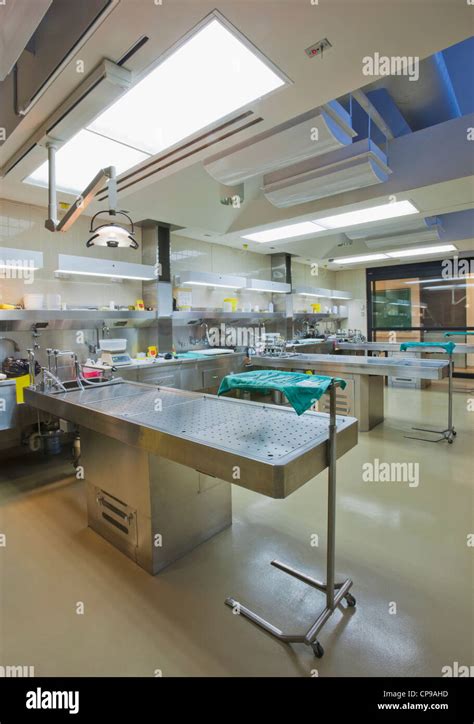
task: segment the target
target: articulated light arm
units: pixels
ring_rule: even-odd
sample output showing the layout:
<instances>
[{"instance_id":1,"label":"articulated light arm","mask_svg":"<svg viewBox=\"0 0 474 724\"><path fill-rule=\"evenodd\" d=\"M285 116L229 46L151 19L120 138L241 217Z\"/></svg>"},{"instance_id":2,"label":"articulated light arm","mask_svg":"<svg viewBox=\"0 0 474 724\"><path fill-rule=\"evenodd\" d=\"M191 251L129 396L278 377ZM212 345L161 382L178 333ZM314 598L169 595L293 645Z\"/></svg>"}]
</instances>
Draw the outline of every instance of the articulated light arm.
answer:
<instances>
[{"instance_id":1,"label":"articulated light arm","mask_svg":"<svg viewBox=\"0 0 474 724\"><path fill-rule=\"evenodd\" d=\"M47 147L48 149L48 161L49 179L48 190L49 194L48 201L48 218L45 223L45 227L52 232L66 232L75 222L81 214L93 200L98 191L102 188L107 181L109 182L108 190L109 200L109 213L114 216L116 212L117 197L116 176L115 166L111 166L100 170L82 193L76 199L62 219L58 222L57 213L56 170L55 158L57 147L54 142L50 142Z\"/></svg>"}]
</instances>

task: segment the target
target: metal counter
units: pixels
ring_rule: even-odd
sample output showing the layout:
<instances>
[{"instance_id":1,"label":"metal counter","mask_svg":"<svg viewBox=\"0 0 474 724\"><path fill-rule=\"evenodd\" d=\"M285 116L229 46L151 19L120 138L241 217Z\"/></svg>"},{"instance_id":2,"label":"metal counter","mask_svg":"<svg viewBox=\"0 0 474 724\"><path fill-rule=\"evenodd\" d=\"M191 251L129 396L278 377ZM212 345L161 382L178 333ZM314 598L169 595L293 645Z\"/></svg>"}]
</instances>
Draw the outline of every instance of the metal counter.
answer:
<instances>
[{"instance_id":1,"label":"metal counter","mask_svg":"<svg viewBox=\"0 0 474 724\"><path fill-rule=\"evenodd\" d=\"M336 349L347 351L363 351L386 352L400 352L400 343L376 342L353 343L347 342L336 343ZM453 354L474 354L474 344L462 343L456 343ZM419 353L416 348L412 348L410 352L420 354L429 352L429 348L419 348Z\"/></svg>"},{"instance_id":2,"label":"metal counter","mask_svg":"<svg viewBox=\"0 0 474 724\"><path fill-rule=\"evenodd\" d=\"M385 358L363 356L341 355L296 354L276 358L260 356L252 357L252 365L261 368L272 368L286 370L310 370L314 372L344 378L347 383L346 389L337 389L337 413L354 416L358 419L360 431L367 432L384 420L384 376L401 376L405 374L420 379L438 380L448 376L450 362L443 360L428 360L411 357L401 358L397 357ZM323 397L319 403L320 409L327 411L327 400Z\"/></svg>"},{"instance_id":3,"label":"metal counter","mask_svg":"<svg viewBox=\"0 0 474 724\"><path fill-rule=\"evenodd\" d=\"M49 395L27 387L24 400L32 406L129 445L196 469L204 473L275 498L285 497L326 468L327 414L309 412L300 417L291 409L253 402L135 383L121 382L109 386ZM354 446L357 440L357 422L350 417L338 417L338 450L341 455ZM236 480L234 472L235 465L240 468L240 477Z\"/></svg>"},{"instance_id":4,"label":"metal counter","mask_svg":"<svg viewBox=\"0 0 474 724\"><path fill-rule=\"evenodd\" d=\"M310 369L338 376L346 374L387 376L401 374L405 369L412 376L424 379L432 379L439 380L448 375L449 362L442 360L430 360L406 357L402 358L356 357L348 355L302 354L277 358L260 356L252 357L252 364L259 367L274 367L280 369Z\"/></svg>"},{"instance_id":5,"label":"metal counter","mask_svg":"<svg viewBox=\"0 0 474 724\"><path fill-rule=\"evenodd\" d=\"M122 381L104 386L56 394L42 392L29 388L25 390L25 401L31 406L77 424L81 434L81 465L86 482L89 526L153 575L232 523L231 483L276 498L284 498L328 466L329 430L328 415L311 412L298 417L294 411L287 408ZM346 417L337 417L337 452L340 457L357 444L357 420Z\"/></svg>"}]
</instances>

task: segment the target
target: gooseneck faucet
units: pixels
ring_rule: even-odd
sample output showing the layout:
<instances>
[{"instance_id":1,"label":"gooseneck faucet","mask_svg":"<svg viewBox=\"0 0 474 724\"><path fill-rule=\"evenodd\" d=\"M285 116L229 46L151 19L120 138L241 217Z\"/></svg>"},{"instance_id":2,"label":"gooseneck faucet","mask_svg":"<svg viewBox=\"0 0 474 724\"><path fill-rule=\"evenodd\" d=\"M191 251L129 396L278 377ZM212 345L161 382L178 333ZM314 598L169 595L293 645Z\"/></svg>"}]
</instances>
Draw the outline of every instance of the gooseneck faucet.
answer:
<instances>
[{"instance_id":1,"label":"gooseneck faucet","mask_svg":"<svg viewBox=\"0 0 474 724\"><path fill-rule=\"evenodd\" d=\"M20 348L18 344L14 339L5 337L1 336L3 337L0 337L0 342L5 341L9 342L14 346L14 350L15 352L19 352L20 350Z\"/></svg>"}]
</instances>

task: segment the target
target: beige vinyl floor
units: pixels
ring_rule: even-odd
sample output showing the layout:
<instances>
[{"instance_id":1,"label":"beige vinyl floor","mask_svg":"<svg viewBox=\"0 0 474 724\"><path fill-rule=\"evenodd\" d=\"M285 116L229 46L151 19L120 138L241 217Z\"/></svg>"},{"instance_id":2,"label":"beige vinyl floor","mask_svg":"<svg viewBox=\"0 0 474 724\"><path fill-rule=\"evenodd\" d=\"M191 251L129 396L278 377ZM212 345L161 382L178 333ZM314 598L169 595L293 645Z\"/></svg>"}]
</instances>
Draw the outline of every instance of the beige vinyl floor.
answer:
<instances>
[{"instance_id":1,"label":"beige vinyl floor","mask_svg":"<svg viewBox=\"0 0 474 724\"><path fill-rule=\"evenodd\" d=\"M153 578L87 527L84 484L75 480L65 459L0 461L0 532L6 533L6 547L0 547L0 665L34 666L36 676L156 676L284 676L336 676L440 676L444 666L473 664L473 547L468 547L468 535L474 533L474 394L455 392L455 419L458 435L454 445L425 443L403 438L408 426L418 423L444 424L446 408L445 382L424 391L386 389L386 421L369 433L360 434L359 443L338 465L337 568L341 575L353 577L357 608L337 610L319 637L327 653L320 660L304 645L284 646L223 605L225 597L232 594L285 629L302 632L312 623L324 602L323 595L268 565L274 556L317 576L323 574L325 558L326 502L326 474L321 474L283 502L270 499L233 487L234 525ZM361 467L377 458L382 462L419 462L419 486L404 482L364 482ZM320 536L319 548L310 545L313 534ZM77 602L84 603L84 615L76 614Z\"/></svg>"}]
</instances>

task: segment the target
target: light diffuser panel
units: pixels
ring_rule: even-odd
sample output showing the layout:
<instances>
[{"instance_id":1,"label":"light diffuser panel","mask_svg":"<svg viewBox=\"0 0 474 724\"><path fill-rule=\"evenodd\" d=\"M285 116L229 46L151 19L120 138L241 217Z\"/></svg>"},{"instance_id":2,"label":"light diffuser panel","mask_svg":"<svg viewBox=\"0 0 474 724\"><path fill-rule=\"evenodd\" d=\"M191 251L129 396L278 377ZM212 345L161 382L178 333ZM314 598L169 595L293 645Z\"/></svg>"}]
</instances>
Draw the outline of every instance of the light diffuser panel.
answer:
<instances>
[{"instance_id":1,"label":"light diffuser panel","mask_svg":"<svg viewBox=\"0 0 474 724\"><path fill-rule=\"evenodd\" d=\"M58 190L78 195L83 191L101 168L105 168L112 165L116 168L117 174L121 173L149 157L148 155L124 145L86 130L82 130L56 152L56 181ZM24 181L35 185L48 186L48 162L46 161Z\"/></svg>"},{"instance_id":2,"label":"light diffuser panel","mask_svg":"<svg viewBox=\"0 0 474 724\"><path fill-rule=\"evenodd\" d=\"M213 19L158 65L153 71L97 118L88 128L152 154L169 147L252 101L283 85L285 81L232 32L217 19Z\"/></svg>"}]
</instances>

